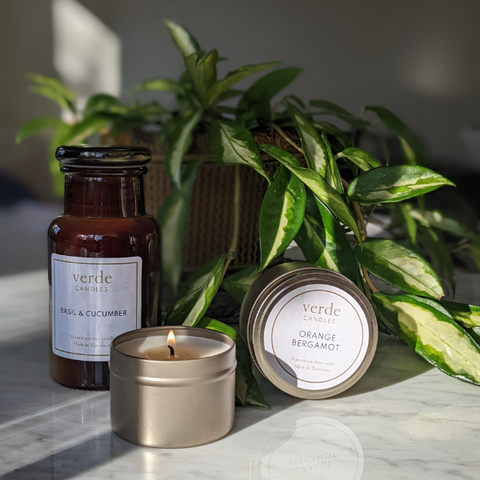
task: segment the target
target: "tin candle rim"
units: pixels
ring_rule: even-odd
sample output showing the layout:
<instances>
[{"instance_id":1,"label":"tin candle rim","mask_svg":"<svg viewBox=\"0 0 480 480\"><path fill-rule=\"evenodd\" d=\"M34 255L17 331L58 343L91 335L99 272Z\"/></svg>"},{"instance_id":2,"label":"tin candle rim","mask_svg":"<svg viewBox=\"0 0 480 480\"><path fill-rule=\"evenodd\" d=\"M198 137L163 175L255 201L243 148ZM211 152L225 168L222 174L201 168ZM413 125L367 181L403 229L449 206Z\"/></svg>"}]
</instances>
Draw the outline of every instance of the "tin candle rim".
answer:
<instances>
[{"instance_id":1,"label":"tin candle rim","mask_svg":"<svg viewBox=\"0 0 480 480\"><path fill-rule=\"evenodd\" d=\"M378 340L378 330L374 312L371 304L354 282L344 276L330 270L314 266L305 262L290 262L274 267L256 280L247 294L240 314L241 330L250 352L253 362L262 374L266 378L278 388L289 394L302 399L322 399L337 395L351 387L362 377L370 365L374 357ZM292 384L285 380L276 373L268 358L264 343L264 334L267 320L272 310L280 300L278 296L283 296L299 287L312 284L328 285L341 289L355 300L363 310L369 327L368 340L368 346L361 364L340 384L329 387L309 390Z\"/></svg>"},{"instance_id":2,"label":"tin candle rim","mask_svg":"<svg viewBox=\"0 0 480 480\"><path fill-rule=\"evenodd\" d=\"M209 359L219 358L228 354L236 345L235 341L230 337L224 333L198 327L182 326L159 326L133 330L122 334L116 337L112 340L111 347L112 353L126 357L130 359L145 362L150 362L154 364L164 364L175 365L193 362L209 361ZM192 359L186 359L176 362L166 359L153 359L120 351L117 347L127 342L138 338L159 337L166 337L171 329L174 333L180 337L184 336L211 339L227 345L225 350L203 357ZM194 335L183 335L184 332L189 332ZM170 368L178 368L173 366Z\"/></svg>"}]
</instances>

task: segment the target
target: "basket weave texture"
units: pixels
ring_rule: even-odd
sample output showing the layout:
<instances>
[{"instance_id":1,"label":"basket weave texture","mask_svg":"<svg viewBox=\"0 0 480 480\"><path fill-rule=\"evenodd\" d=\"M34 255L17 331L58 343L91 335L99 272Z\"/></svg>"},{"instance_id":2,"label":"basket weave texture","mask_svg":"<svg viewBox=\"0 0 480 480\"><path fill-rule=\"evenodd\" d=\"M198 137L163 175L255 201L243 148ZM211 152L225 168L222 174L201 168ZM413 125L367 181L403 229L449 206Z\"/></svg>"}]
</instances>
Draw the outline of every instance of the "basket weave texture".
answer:
<instances>
[{"instance_id":1,"label":"basket weave texture","mask_svg":"<svg viewBox=\"0 0 480 480\"><path fill-rule=\"evenodd\" d=\"M183 271L190 271L216 256L227 252L232 242L234 227L234 198L235 166L221 166L213 162L206 161L199 168L193 190L185 241L183 249ZM240 166L240 223L237 253L231 264L232 270L260 263L260 255L258 234L259 216L262 201L268 185L266 180L251 168ZM172 190L173 185L164 168L165 153L160 151L154 138L138 137L128 133L117 135L114 139L104 137L104 143L129 146L140 146L150 149L152 156L145 179L146 212L155 217L159 208ZM257 143L274 145L299 157L297 150L278 134L270 135L263 132L254 132L254 137ZM184 157L184 163L190 162L202 155L210 154L208 134L197 135L191 151ZM262 155L265 170L271 176L278 167L279 163L267 155ZM293 134L291 139L299 140Z\"/></svg>"}]
</instances>

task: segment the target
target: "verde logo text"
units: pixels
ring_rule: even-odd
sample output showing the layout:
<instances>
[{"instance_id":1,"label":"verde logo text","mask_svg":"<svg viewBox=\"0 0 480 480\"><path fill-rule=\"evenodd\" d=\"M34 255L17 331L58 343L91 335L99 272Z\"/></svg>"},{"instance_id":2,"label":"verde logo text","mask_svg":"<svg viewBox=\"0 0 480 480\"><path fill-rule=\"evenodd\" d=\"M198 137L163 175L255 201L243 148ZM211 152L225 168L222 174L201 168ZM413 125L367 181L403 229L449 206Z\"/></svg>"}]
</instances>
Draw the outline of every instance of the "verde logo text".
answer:
<instances>
[{"instance_id":1,"label":"verde logo text","mask_svg":"<svg viewBox=\"0 0 480 480\"><path fill-rule=\"evenodd\" d=\"M103 270L101 270L97 275L93 274L92 275L78 274L73 273L72 275L75 283L75 291L98 292L108 292L108 285L112 284L114 278L110 275L105 275Z\"/></svg>"}]
</instances>

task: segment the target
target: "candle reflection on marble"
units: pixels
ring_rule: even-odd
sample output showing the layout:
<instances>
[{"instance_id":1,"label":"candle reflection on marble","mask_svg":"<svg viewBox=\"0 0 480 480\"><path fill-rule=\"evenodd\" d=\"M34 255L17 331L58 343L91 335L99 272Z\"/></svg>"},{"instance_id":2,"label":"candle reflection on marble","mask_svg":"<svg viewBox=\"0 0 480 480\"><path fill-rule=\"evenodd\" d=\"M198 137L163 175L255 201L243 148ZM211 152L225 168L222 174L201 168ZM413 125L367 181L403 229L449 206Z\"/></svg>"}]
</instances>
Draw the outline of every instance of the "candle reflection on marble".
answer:
<instances>
[{"instance_id":1,"label":"candle reflection on marble","mask_svg":"<svg viewBox=\"0 0 480 480\"><path fill-rule=\"evenodd\" d=\"M316 479L323 478L331 480L361 480L364 464L364 456L362 447L355 433L342 422L330 418L322 417L301 416L281 423L283 429L290 424L293 430L287 435L274 435L275 439L267 439L259 450L257 459L250 464L250 480L271 480L289 478ZM285 413L283 420L288 419ZM276 418L277 422L283 418Z\"/></svg>"}]
</instances>

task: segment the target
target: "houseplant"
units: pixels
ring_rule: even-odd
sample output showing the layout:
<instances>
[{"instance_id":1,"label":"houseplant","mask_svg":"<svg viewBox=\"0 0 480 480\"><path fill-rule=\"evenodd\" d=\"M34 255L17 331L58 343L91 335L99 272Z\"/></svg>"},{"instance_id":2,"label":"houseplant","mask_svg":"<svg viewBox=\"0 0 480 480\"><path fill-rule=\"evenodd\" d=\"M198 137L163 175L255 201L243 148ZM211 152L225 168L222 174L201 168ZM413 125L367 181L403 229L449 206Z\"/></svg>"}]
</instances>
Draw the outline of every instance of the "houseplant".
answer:
<instances>
[{"instance_id":1,"label":"houseplant","mask_svg":"<svg viewBox=\"0 0 480 480\"><path fill-rule=\"evenodd\" d=\"M480 236L441 211L426 208L424 195L440 187L453 186L452 182L424 166L426 159L422 145L414 133L394 114L382 107L365 107L359 117L326 100L313 100L307 105L291 94L271 106L271 100L299 74L299 69L279 68L263 76L245 91L233 89L233 85L250 75L275 66L276 62L240 68L217 81L216 66L219 60L216 50L205 53L188 31L173 22L165 22L185 61L186 71L178 81L163 78L150 80L135 86L134 90L165 90L177 95L177 107L169 112L157 103L127 105L112 97L99 94L90 99L75 125L67 125L55 118L28 122L17 136L20 140L46 126L56 128L52 146L62 143L77 143L108 126L112 134L149 124L160 125L159 142L167 146L165 166L176 188L157 213L168 249L164 254L164 266L169 283L175 289L180 277L180 247L187 220L188 205L197 169L203 158L182 169L182 160L196 135L205 135L211 151L210 158L223 165L235 165L235 193L239 190L239 166L247 166L266 179L268 186L259 215L260 264L223 278L236 252L239 227L234 228L230 249L199 268L182 287L166 318L167 323L199 326L221 330L235 337L239 346L239 398L243 404L264 404L253 379L247 349L232 327L203 316L221 285L239 301L257 276L295 240L309 263L343 273L362 289L374 307L381 330L400 337L429 362L448 374L480 385L480 341L476 331L480 324L480 308L441 300L446 286L454 292L453 255L468 252L475 264L480 266ZM404 153L405 164L391 166L356 147L357 131L369 136L373 125L366 115L384 123L398 139ZM34 90L55 100L75 113L73 93L58 81L44 77L32 77L37 84ZM367 238L366 223L374 220L373 210L381 208L393 218L389 228L396 239ZM384 293L369 279L371 274L396 288L400 294ZM350 135L326 120L324 116L335 117L351 128ZM272 176L264 169L264 161L273 158L279 163L276 173ZM232 214L237 221L242 204L236 193ZM235 108L219 104L235 97L241 97ZM425 257L429 258L439 273L441 280ZM278 148L279 137L286 147Z\"/></svg>"}]
</instances>

